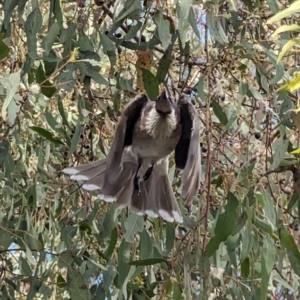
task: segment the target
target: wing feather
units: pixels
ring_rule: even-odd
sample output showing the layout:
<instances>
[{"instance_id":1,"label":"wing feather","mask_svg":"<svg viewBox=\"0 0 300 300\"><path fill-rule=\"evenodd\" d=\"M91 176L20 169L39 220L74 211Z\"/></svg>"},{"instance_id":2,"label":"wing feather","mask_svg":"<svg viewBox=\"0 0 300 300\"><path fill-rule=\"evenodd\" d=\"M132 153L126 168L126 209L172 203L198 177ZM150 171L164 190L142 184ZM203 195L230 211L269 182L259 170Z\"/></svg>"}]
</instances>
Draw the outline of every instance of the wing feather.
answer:
<instances>
[{"instance_id":1,"label":"wing feather","mask_svg":"<svg viewBox=\"0 0 300 300\"><path fill-rule=\"evenodd\" d=\"M140 117L144 106L149 101L147 96L144 94L140 94L133 100L126 104L123 110L118 124L117 125L116 130L111 146L110 150L107 157L107 165L104 182L104 185L114 181L116 177L120 170L121 164L121 160L124 148L124 147L132 145L132 137L135 124Z\"/></svg>"},{"instance_id":2,"label":"wing feather","mask_svg":"<svg viewBox=\"0 0 300 300\"><path fill-rule=\"evenodd\" d=\"M178 102L178 108L180 112L180 120L182 127L182 131L181 136L177 145L175 149L175 159L176 167L183 170L182 180L183 182L182 193L182 197L187 205L189 206L192 202L198 191L200 183L201 156L200 152L199 133L199 123L198 112L186 96L182 96Z\"/></svg>"}]
</instances>

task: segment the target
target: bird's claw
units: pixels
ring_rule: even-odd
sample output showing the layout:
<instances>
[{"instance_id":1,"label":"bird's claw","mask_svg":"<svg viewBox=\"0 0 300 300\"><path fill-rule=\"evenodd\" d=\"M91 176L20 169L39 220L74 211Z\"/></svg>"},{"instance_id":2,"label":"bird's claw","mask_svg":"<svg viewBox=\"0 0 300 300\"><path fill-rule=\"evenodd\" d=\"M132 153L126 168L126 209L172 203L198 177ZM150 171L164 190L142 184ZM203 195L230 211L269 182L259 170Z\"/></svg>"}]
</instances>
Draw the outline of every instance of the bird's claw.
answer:
<instances>
[{"instance_id":1,"label":"bird's claw","mask_svg":"<svg viewBox=\"0 0 300 300\"><path fill-rule=\"evenodd\" d=\"M134 179L134 189L139 196L140 190L140 181L138 176L136 175Z\"/></svg>"},{"instance_id":2,"label":"bird's claw","mask_svg":"<svg viewBox=\"0 0 300 300\"><path fill-rule=\"evenodd\" d=\"M153 164L152 166L148 168L143 177L144 182L145 181L148 180L151 175L153 171Z\"/></svg>"}]
</instances>

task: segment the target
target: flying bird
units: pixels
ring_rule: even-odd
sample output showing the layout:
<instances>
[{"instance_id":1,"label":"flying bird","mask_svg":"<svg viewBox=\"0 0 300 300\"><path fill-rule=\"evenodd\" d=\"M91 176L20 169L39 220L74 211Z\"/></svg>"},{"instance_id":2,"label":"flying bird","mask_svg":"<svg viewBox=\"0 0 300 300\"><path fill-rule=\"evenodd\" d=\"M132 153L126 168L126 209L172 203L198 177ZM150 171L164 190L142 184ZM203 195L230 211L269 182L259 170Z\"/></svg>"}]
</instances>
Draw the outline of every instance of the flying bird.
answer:
<instances>
[{"instance_id":1,"label":"flying bird","mask_svg":"<svg viewBox=\"0 0 300 300\"><path fill-rule=\"evenodd\" d=\"M179 223L183 222L182 214L176 201L168 175L169 156L175 150L175 163L177 168L183 170L182 177L183 186L181 195L186 205L190 206L197 193L200 182L200 174L201 160L199 138L199 121L197 111L186 95L182 95L177 102L166 90L158 96L157 101L150 101L145 94L140 94L126 105L122 111L116 130L109 153L105 159L79 166L64 168L63 173L70 175L72 180L85 180L83 188L90 191L99 190L101 198L108 202L116 201L117 207L122 208L129 206L135 213L142 215L146 214L151 217L161 217L170 222L175 221Z\"/></svg>"}]
</instances>

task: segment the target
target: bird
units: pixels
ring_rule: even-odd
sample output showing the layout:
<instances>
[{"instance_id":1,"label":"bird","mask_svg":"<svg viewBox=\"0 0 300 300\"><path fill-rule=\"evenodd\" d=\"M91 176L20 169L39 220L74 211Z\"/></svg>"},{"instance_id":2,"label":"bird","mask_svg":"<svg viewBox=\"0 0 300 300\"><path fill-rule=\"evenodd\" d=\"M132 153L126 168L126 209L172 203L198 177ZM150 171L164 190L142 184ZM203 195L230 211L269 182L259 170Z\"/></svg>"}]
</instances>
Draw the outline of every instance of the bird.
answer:
<instances>
[{"instance_id":1,"label":"bird","mask_svg":"<svg viewBox=\"0 0 300 300\"><path fill-rule=\"evenodd\" d=\"M85 181L81 188L90 191L99 190L99 196L106 202L116 202L117 207L124 208L129 206L132 211L139 215L147 215L154 218L159 217L169 222L183 223L183 219L181 211L176 201L168 175L169 158L174 150L175 164L177 169L182 170L182 189L181 196L186 206L190 206L198 192L200 181L201 158L199 138L200 127L198 113L186 94L181 95L178 100L166 88L154 101L150 100L146 94L139 94L125 105L122 111L109 152L106 158L83 165L63 169L63 173L69 175L72 180Z\"/></svg>"}]
</instances>

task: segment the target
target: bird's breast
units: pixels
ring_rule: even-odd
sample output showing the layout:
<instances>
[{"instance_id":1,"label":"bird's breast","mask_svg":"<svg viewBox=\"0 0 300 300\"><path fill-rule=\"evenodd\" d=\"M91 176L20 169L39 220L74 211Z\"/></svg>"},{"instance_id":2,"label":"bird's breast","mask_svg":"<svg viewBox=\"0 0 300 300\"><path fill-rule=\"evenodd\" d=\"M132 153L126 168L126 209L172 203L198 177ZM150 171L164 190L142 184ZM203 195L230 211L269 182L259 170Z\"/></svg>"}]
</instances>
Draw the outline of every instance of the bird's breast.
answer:
<instances>
[{"instance_id":1,"label":"bird's breast","mask_svg":"<svg viewBox=\"0 0 300 300\"><path fill-rule=\"evenodd\" d=\"M134 137L132 145L132 150L138 157L143 158L148 158L152 157L154 161L156 161L167 156L171 154L171 153L175 148L179 140L180 136L175 136L165 139L160 139L156 138L156 139L150 137L146 138L138 137Z\"/></svg>"},{"instance_id":2,"label":"bird's breast","mask_svg":"<svg viewBox=\"0 0 300 300\"><path fill-rule=\"evenodd\" d=\"M157 113L155 109L153 109L145 113L143 113L140 120L136 123L133 136L132 146L132 150L138 157L143 158L150 158L154 163L161 159L171 154L171 153L175 148L179 140L181 133L181 125L178 121L174 111L170 115L162 116Z\"/></svg>"}]
</instances>

